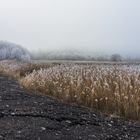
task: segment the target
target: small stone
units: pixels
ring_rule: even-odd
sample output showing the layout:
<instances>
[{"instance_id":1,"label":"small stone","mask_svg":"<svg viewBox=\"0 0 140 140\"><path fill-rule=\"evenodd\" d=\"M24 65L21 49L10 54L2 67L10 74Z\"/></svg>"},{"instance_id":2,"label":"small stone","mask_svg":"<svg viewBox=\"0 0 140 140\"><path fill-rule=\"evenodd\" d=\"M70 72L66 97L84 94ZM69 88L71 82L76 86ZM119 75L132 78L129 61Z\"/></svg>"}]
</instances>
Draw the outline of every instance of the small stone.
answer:
<instances>
[{"instance_id":1,"label":"small stone","mask_svg":"<svg viewBox=\"0 0 140 140\"><path fill-rule=\"evenodd\" d=\"M131 137L131 140L134 140L134 137Z\"/></svg>"},{"instance_id":2,"label":"small stone","mask_svg":"<svg viewBox=\"0 0 140 140\"><path fill-rule=\"evenodd\" d=\"M129 137L126 133L125 138L129 138Z\"/></svg>"},{"instance_id":3,"label":"small stone","mask_svg":"<svg viewBox=\"0 0 140 140\"><path fill-rule=\"evenodd\" d=\"M38 102L34 101L34 104L38 104Z\"/></svg>"},{"instance_id":4,"label":"small stone","mask_svg":"<svg viewBox=\"0 0 140 140\"><path fill-rule=\"evenodd\" d=\"M13 113L12 111L11 115L15 115L14 111Z\"/></svg>"},{"instance_id":5,"label":"small stone","mask_svg":"<svg viewBox=\"0 0 140 140\"><path fill-rule=\"evenodd\" d=\"M69 120L64 121L69 124L73 123Z\"/></svg>"},{"instance_id":6,"label":"small stone","mask_svg":"<svg viewBox=\"0 0 140 140\"><path fill-rule=\"evenodd\" d=\"M47 129L45 127L41 127L41 130L44 131Z\"/></svg>"},{"instance_id":7,"label":"small stone","mask_svg":"<svg viewBox=\"0 0 140 140\"><path fill-rule=\"evenodd\" d=\"M54 134L57 136L60 134L56 133Z\"/></svg>"},{"instance_id":8,"label":"small stone","mask_svg":"<svg viewBox=\"0 0 140 140\"><path fill-rule=\"evenodd\" d=\"M9 106L10 105L6 105L7 109Z\"/></svg>"},{"instance_id":9,"label":"small stone","mask_svg":"<svg viewBox=\"0 0 140 140\"><path fill-rule=\"evenodd\" d=\"M114 123L112 120L111 123Z\"/></svg>"},{"instance_id":10,"label":"small stone","mask_svg":"<svg viewBox=\"0 0 140 140\"><path fill-rule=\"evenodd\" d=\"M109 127L112 127L112 124L108 124Z\"/></svg>"},{"instance_id":11,"label":"small stone","mask_svg":"<svg viewBox=\"0 0 140 140\"><path fill-rule=\"evenodd\" d=\"M21 134L21 131L17 131L18 134Z\"/></svg>"}]
</instances>

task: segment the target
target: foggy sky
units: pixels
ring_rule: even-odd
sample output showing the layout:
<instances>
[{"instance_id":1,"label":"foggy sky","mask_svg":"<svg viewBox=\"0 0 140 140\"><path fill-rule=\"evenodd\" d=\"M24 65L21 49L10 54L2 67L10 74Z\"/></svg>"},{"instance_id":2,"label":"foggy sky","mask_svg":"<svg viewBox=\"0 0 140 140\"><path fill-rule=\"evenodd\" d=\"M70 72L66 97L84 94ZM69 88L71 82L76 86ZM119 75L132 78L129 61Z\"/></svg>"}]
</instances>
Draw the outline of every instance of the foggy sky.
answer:
<instances>
[{"instance_id":1,"label":"foggy sky","mask_svg":"<svg viewBox=\"0 0 140 140\"><path fill-rule=\"evenodd\" d=\"M0 40L5 40L13 42L22 45L30 50L35 50L44 49L48 50L73 49L109 53L116 53L136 55L140 55L140 0L0 0Z\"/></svg>"}]
</instances>

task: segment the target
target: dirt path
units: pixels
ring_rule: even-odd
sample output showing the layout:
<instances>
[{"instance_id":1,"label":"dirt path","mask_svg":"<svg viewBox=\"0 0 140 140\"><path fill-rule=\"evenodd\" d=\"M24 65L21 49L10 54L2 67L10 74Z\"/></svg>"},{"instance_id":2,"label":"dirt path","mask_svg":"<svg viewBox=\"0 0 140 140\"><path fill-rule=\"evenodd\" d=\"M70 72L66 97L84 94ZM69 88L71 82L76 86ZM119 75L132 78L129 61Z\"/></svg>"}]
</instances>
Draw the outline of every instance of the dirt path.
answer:
<instances>
[{"instance_id":1,"label":"dirt path","mask_svg":"<svg viewBox=\"0 0 140 140\"><path fill-rule=\"evenodd\" d=\"M136 140L140 140L140 125L122 121L118 119L111 119L100 114L99 113L91 112L85 108L75 107L77 106L72 106L61 103L46 96L36 95L29 92L19 87L19 86L14 80L10 80L6 77L0 76L0 140L78 140L82 139L83 140L130 140L128 139Z\"/></svg>"}]
</instances>

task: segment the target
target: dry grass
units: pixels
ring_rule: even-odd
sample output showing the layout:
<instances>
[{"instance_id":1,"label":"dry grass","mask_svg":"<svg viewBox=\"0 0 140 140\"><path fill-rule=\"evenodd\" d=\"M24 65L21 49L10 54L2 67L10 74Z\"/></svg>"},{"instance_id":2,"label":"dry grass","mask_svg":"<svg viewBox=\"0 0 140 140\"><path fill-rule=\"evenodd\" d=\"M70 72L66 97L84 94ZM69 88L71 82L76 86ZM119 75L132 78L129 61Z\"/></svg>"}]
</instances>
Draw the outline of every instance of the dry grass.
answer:
<instances>
[{"instance_id":1,"label":"dry grass","mask_svg":"<svg viewBox=\"0 0 140 140\"><path fill-rule=\"evenodd\" d=\"M20 77L20 73L24 67L25 67L29 64L23 63L17 62L17 61L3 60L4 61L0 61L0 74L2 74L10 76L14 78L19 78Z\"/></svg>"},{"instance_id":2,"label":"dry grass","mask_svg":"<svg viewBox=\"0 0 140 140\"><path fill-rule=\"evenodd\" d=\"M140 120L140 76L139 65L129 65L131 66L123 65L99 65L61 65L35 71L34 71L20 80L21 85L31 90L35 90L43 93L49 95L56 97L64 101L73 102L87 106L104 112L121 116L131 119Z\"/></svg>"},{"instance_id":3,"label":"dry grass","mask_svg":"<svg viewBox=\"0 0 140 140\"><path fill-rule=\"evenodd\" d=\"M115 115L124 117L129 119L140 120L140 65L128 65L120 64L116 65L112 64L87 64L89 65L81 64L65 64L61 65L53 64L48 64L22 63L14 61L0 61L0 73L17 78L21 85L30 90L38 91L44 94L56 97L66 102L70 102L75 103L99 110L103 112Z\"/></svg>"},{"instance_id":4,"label":"dry grass","mask_svg":"<svg viewBox=\"0 0 140 140\"><path fill-rule=\"evenodd\" d=\"M8 75L9 76L14 78L19 79L22 77L26 76L26 75L31 73L35 70L38 70L42 68L47 68L52 66L55 64L46 64L42 63L38 64L34 63L26 63L14 60L2 60L4 61L0 61L0 74Z\"/></svg>"}]
</instances>

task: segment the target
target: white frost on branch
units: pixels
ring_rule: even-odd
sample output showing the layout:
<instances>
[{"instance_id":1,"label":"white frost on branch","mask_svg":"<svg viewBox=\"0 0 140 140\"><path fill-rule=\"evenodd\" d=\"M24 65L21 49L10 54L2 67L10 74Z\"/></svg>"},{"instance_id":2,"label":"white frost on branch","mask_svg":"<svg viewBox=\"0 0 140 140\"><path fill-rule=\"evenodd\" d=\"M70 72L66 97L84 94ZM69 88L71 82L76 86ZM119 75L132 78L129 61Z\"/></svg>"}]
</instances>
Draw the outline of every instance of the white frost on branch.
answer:
<instances>
[{"instance_id":1,"label":"white frost on branch","mask_svg":"<svg viewBox=\"0 0 140 140\"><path fill-rule=\"evenodd\" d=\"M4 41L0 41L0 60L9 59L15 59L21 61L30 61L31 57L29 52L25 49L21 47L22 46L12 43L11 43Z\"/></svg>"}]
</instances>

